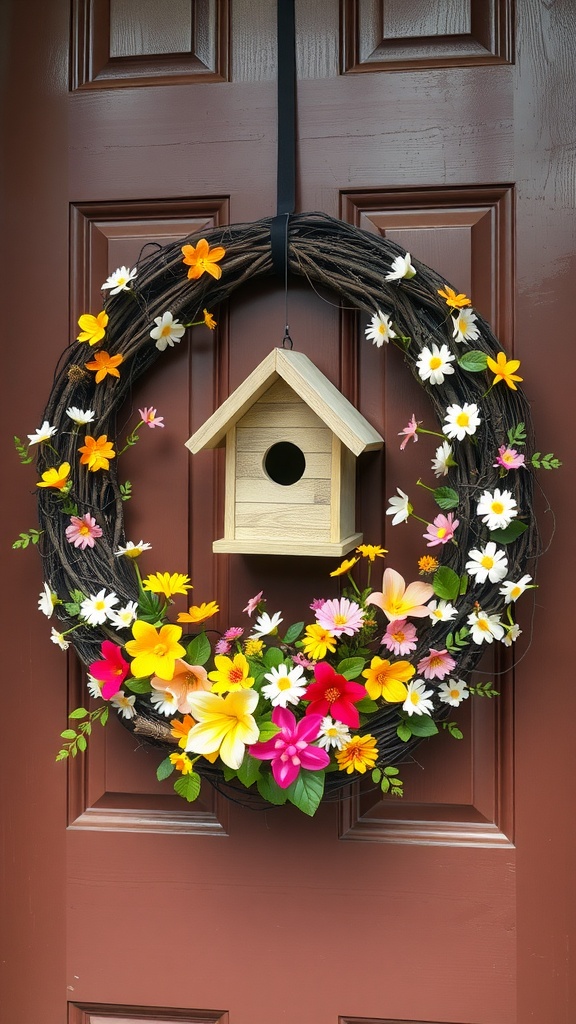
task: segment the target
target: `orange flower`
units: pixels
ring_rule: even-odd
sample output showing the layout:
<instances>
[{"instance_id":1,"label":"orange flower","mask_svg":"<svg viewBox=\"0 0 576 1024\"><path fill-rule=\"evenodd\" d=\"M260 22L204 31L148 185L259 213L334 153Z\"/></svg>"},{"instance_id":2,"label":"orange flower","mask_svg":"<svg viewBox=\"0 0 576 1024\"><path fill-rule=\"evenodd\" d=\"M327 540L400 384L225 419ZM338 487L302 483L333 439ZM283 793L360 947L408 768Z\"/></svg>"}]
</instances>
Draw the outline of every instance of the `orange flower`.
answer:
<instances>
[{"instance_id":1,"label":"orange flower","mask_svg":"<svg viewBox=\"0 0 576 1024\"><path fill-rule=\"evenodd\" d=\"M432 556L425 555L419 558L418 563L419 570L421 575L429 574L436 571L439 566L438 560Z\"/></svg>"},{"instance_id":2,"label":"orange flower","mask_svg":"<svg viewBox=\"0 0 576 1024\"><path fill-rule=\"evenodd\" d=\"M456 309L471 305L471 301L464 293L456 293L453 289L446 285L444 289L439 289L438 293L445 301L448 306Z\"/></svg>"},{"instance_id":3,"label":"orange flower","mask_svg":"<svg viewBox=\"0 0 576 1024\"><path fill-rule=\"evenodd\" d=\"M524 380L514 372L520 367L520 361L515 359L507 360L504 352L498 352L496 361L489 357L487 359L487 366L495 375L492 387L498 382L503 381L513 390L517 390L515 382Z\"/></svg>"},{"instance_id":4,"label":"orange flower","mask_svg":"<svg viewBox=\"0 0 576 1024\"><path fill-rule=\"evenodd\" d=\"M415 668L406 660L394 662L375 656L372 660L369 668L365 669L362 674L366 679L366 690L373 701L381 697L389 703L399 703L404 701L408 694L405 684L415 673Z\"/></svg>"},{"instance_id":5,"label":"orange flower","mask_svg":"<svg viewBox=\"0 0 576 1024\"><path fill-rule=\"evenodd\" d=\"M193 769L193 763L186 753L173 753L169 755L169 759L176 769L184 775L191 773Z\"/></svg>"},{"instance_id":6,"label":"orange flower","mask_svg":"<svg viewBox=\"0 0 576 1024\"><path fill-rule=\"evenodd\" d=\"M197 606L194 605L190 607L187 613L180 612L177 619L178 622L182 622L199 623L209 618L218 613L219 607L216 602L212 601L208 603L203 602L201 605Z\"/></svg>"},{"instance_id":7,"label":"orange flower","mask_svg":"<svg viewBox=\"0 0 576 1024\"><path fill-rule=\"evenodd\" d=\"M96 317L90 314L85 314L81 315L78 321L78 325L81 329L81 334L76 338L80 342L88 341L91 346L95 345L104 338L106 328L109 318L105 311L101 311Z\"/></svg>"},{"instance_id":8,"label":"orange flower","mask_svg":"<svg viewBox=\"0 0 576 1024\"><path fill-rule=\"evenodd\" d=\"M209 329L213 330L217 326L217 322L215 321L213 316L208 310L204 308L203 311L204 319L204 323Z\"/></svg>"},{"instance_id":9,"label":"orange flower","mask_svg":"<svg viewBox=\"0 0 576 1024\"><path fill-rule=\"evenodd\" d=\"M96 383L100 383L108 374L116 377L120 377L120 373L117 368L123 361L123 356L120 354L112 356L105 350L101 350L95 354L93 361L85 363L85 367L90 370L96 371Z\"/></svg>"},{"instance_id":10,"label":"orange flower","mask_svg":"<svg viewBox=\"0 0 576 1024\"><path fill-rule=\"evenodd\" d=\"M42 482L37 483L37 487L51 487L62 490L68 482L69 475L71 471L70 463L64 462L57 468L51 468L42 473Z\"/></svg>"},{"instance_id":11,"label":"orange flower","mask_svg":"<svg viewBox=\"0 0 576 1024\"><path fill-rule=\"evenodd\" d=\"M194 719L188 713L181 719L173 719L170 721L171 729L171 735L178 739L178 747L185 748L189 731L196 723Z\"/></svg>"},{"instance_id":12,"label":"orange flower","mask_svg":"<svg viewBox=\"0 0 576 1024\"><path fill-rule=\"evenodd\" d=\"M217 280L221 277L222 269L215 265L225 256L225 249L220 246L211 249L207 240L203 238L198 241L197 246L187 245L183 246L181 251L184 255L183 262L191 268L188 271L188 279L199 279L205 271Z\"/></svg>"},{"instance_id":13,"label":"orange flower","mask_svg":"<svg viewBox=\"0 0 576 1024\"><path fill-rule=\"evenodd\" d=\"M363 774L368 769L373 769L378 753L375 736L367 735L361 736L357 735L351 738L341 750L336 752L335 756L338 763L339 770L350 774L355 771Z\"/></svg>"},{"instance_id":14,"label":"orange flower","mask_svg":"<svg viewBox=\"0 0 576 1024\"><path fill-rule=\"evenodd\" d=\"M95 472L100 469L109 469L109 460L116 457L112 442L108 441L106 434L100 436L96 439L89 435L85 436L85 444L78 449L82 454L80 460L81 464L87 465L89 471Z\"/></svg>"}]
</instances>

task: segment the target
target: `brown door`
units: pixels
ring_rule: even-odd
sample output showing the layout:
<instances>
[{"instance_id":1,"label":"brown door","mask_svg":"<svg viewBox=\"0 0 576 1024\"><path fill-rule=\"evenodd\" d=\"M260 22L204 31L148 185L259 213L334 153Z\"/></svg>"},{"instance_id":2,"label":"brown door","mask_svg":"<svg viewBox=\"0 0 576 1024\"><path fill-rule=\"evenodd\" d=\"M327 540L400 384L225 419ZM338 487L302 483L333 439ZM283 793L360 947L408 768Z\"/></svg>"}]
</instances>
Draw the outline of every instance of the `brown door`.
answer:
<instances>
[{"instance_id":1,"label":"brown door","mask_svg":"<svg viewBox=\"0 0 576 1024\"><path fill-rule=\"evenodd\" d=\"M49 643L45 620L34 610L42 576L35 553L8 550L13 539L35 522L33 479L10 452L7 439L38 427L55 364L82 311L98 307L101 281L118 265L133 264L145 242L174 239L206 225L246 222L275 212L275 4L270 0L165 0L53 0L2 4L7 197L3 252L3 398L5 559L2 728L4 928L2 1020L9 1024L156 1024L162 1020L192 1024L399 1024L570 1024L576 1001L570 964L574 939L571 687L572 536L564 511L573 497L572 386L574 371L570 262L574 248L573 110L570 104L575 30L571 0L524 0L515 23L513 0L297 3L299 210L321 210L395 239L466 292L521 361L543 451L561 447L566 468L546 481L541 517L546 541L553 531L548 503L557 513L555 541L539 567L534 617L525 611L517 671L502 674L500 701L476 705L461 745L445 736L402 770L407 794L402 802L355 794L324 806L311 821L289 808L256 813L207 791L191 808L154 780L158 753L140 744L115 721L90 742L88 755L66 766L53 761L68 709L85 700L85 671ZM191 460L183 442L283 336L283 290L272 281L248 286L218 315L217 335L199 332L139 385L132 404L155 405L168 422L126 466L139 502L127 514L131 536L153 543L153 570L190 571L198 601L218 599L228 624L252 593L264 587L271 609L296 609L299 596L323 592L328 582L324 561L211 555L222 506L221 463L210 451ZM397 434L412 412L427 414L423 398L401 365L361 341L356 325L340 314L334 295L317 294L301 281L289 289L291 337L388 438L387 455L369 458L360 474L361 525L367 542L384 543L410 572L415 539L383 532L385 496L415 476L398 451Z\"/></svg>"}]
</instances>

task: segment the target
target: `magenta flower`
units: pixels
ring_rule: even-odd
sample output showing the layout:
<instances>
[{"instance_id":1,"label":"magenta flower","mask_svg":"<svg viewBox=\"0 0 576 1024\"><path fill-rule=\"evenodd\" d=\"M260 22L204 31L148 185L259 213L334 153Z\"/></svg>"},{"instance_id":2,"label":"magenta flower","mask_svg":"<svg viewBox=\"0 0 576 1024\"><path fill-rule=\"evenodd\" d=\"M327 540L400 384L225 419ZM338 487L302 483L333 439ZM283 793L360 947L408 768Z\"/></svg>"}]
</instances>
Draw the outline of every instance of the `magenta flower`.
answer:
<instances>
[{"instance_id":1,"label":"magenta flower","mask_svg":"<svg viewBox=\"0 0 576 1024\"><path fill-rule=\"evenodd\" d=\"M253 614L262 598L263 591L261 591L247 602L247 606L242 610L250 616Z\"/></svg>"},{"instance_id":2,"label":"magenta flower","mask_svg":"<svg viewBox=\"0 0 576 1024\"><path fill-rule=\"evenodd\" d=\"M240 627L231 627L224 632L222 639L226 641L233 641L241 638L244 633L244 629Z\"/></svg>"},{"instance_id":3,"label":"magenta flower","mask_svg":"<svg viewBox=\"0 0 576 1024\"><path fill-rule=\"evenodd\" d=\"M93 662L89 667L89 672L101 685L102 697L107 700L116 694L120 689L122 683L128 674L130 666L128 662L123 658L120 647L109 640L104 640L101 646L101 653L104 660Z\"/></svg>"},{"instance_id":4,"label":"magenta flower","mask_svg":"<svg viewBox=\"0 0 576 1024\"><path fill-rule=\"evenodd\" d=\"M81 517L71 516L70 521L70 525L66 528L65 532L67 540L76 547L80 547L83 551L87 547L94 547L95 540L101 537L103 532L101 528L96 524L96 520L88 513Z\"/></svg>"},{"instance_id":5,"label":"magenta flower","mask_svg":"<svg viewBox=\"0 0 576 1024\"><path fill-rule=\"evenodd\" d=\"M230 652L231 648L231 642L223 637L217 641L214 649L216 654L221 655L226 655Z\"/></svg>"},{"instance_id":6,"label":"magenta flower","mask_svg":"<svg viewBox=\"0 0 576 1024\"><path fill-rule=\"evenodd\" d=\"M449 512L447 516L440 514L436 516L432 524L428 524L427 531L422 535L428 542L427 546L431 547L445 544L453 539L454 533L460 522L453 519L453 513Z\"/></svg>"},{"instance_id":7,"label":"magenta flower","mask_svg":"<svg viewBox=\"0 0 576 1024\"><path fill-rule=\"evenodd\" d=\"M432 679L437 678L441 680L453 670L456 666L456 662L448 653L446 649L440 650L430 649L429 655L421 660L417 666L418 673L422 673L426 679Z\"/></svg>"},{"instance_id":8,"label":"magenta flower","mask_svg":"<svg viewBox=\"0 0 576 1024\"><path fill-rule=\"evenodd\" d=\"M321 627L331 632L334 636L338 637L344 634L352 636L362 628L364 616L364 612L357 603L345 598L326 600L316 612L316 620Z\"/></svg>"},{"instance_id":9,"label":"magenta flower","mask_svg":"<svg viewBox=\"0 0 576 1024\"><path fill-rule=\"evenodd\" d=\"M325 597L320 599L313 599L310 605L310 609L316 612L321 609L326 602Z\"/></svg>"},{"instance_id":10,"label":"magenta flower","mask_svg":"<svg viewBox=\"0 0 576 1024\"><path fill-rule=\"evenodd\" d=\"M418 427L421 421L416 421L413 413L412 417L407 426L403 430L399 432L399 436L405 435L399 449L404 450L409 440L411 439L415 442L419 441L417 433Z\"/></svg>"},{"instance_id":11,"label":"magenta flower","mask_svg":"<svg viewBox=\"0 0 576 1024\"><path fill-rule=\"evenodd\" d=\"M514 449L503 445L498 448L498 455L493 467L502 467L507 470L521 468L525 463L525 458L524 454L519 453Z\"/></svg>"},{"instance_id":12,"label":"magenta flower","mask_svg":"<svg viewBox=\"0 0 576 1024\"><path fill-rule=\"evenodd\" d=\"M257 759L270 760L273 778L281 788L287 788L298 776L301 769L310 770L321 770L329 764L330 758L328 752L310 743L318 737L322 721L322 715L318 714L309 715L297 722L293 713L286 708L276 707L272 713L272 722L280 728L280 732L268 741L258 742L248 748L250 754Z\"/></svg>"},{"instance_id":13,"label":"magenta flower","mask_svg":"<svg viewBox=\"0 0 576 1024\"><path fill-rule=\"evenodd\" d=\"M416 649L418 640L415 626L404 618L390 622L381 641L382 645L397 656L409 654Z\"/></svg>"},{"instance_id":14,"label":"magenta flower","mask_svg":"<svg viewBox=\"0 0 576 1024\"><path fill-rule=\"evenodd\" d=\"M334 719L342 722L352 728L359 728L359 712L354 705L367 696L365 687L355 682L347 680L344 676L337 674L332 666L325 662L319 662L314 667L315 681L308 686L303 699L311 702L306 710L306 716L313 715L319 715L323 717L329 715Z\"/></svg>"},{"instance_id":15,"label":"magenta flower","mask_svg":"<svg viewBox=\"0 0 576 1024\"><path fill-rule=\"evenodd\" d=\"M146 407L142 409L139 409L139 413L144 424L148 425L152 429L156 427L164 428L163 416L156 416L156 409L152 407Z\"/></svg>"}]
</instances>

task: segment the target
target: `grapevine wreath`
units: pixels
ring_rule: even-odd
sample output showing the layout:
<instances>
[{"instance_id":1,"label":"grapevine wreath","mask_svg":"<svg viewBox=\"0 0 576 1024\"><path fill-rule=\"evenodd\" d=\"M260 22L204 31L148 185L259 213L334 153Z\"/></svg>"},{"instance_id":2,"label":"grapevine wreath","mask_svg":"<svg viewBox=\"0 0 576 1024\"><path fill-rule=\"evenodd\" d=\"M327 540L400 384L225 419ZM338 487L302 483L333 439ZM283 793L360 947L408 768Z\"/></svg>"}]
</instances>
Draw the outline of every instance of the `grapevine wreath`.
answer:
<instances>
[{"instance_id":1,"label":"grapevine wreath","mask_svg":"<svg viewBox=\"0 0 576 1024\"><path fill-rule=\"evenodd\" d=\"M21 535L15 546L39 543L46 579L38 608L56 622L50 638L65 650L71 643L88 669L88 687L97 704L72 711L59 759L84 751L93 723L104 723L112 706L128 728L166 750L157 777L175 776L174 790L190 801L198 795L202 777L238 798L239 792L266 805L290 802L312 815L323 797L366 775L386 792L402 795L397 764L405 761L416 744L444 729L461 736L450 714L468 695L495 695L491 685L465 682L489 643L512 644L520 632L513 614L516 599L535 584L525 568L540 552L533 510L534 468L556 468L558 459L535 452L527 400L517 387L519 362L508 358L471 301L391 241L317 213L290 217L287 243L288 271L327 288L371 318L365 331L367 342L394 344L429 397L438 422L431 431L413 419L399 431L403 447L422 434L438 434L429 485L439 510L423 535L432 554L421 560L424 576L407 585L379 545L362 545L331 572L330 586L342 595L305 605L309 623L283 624L281 612L267 612L262 593L248 600L244 621L213 638L206 625L218 608L215 600L171 617L172 595L191 589L184 573L142 572L149 544L126 540L122 511L128 488L118 471L123 445L114 439L116 415L139 377L169 355L190 324L214 325L212 311L250 280L273 273L269 220L217 229L141 256L136 269L120 268L103 284L103 311L80 317L81 334L62 355L40 429L15 445L23 462L32 460L31 447L37 446L39 529ZM386 510L394 526L417 514L407 495L399 489ZM139 428L163 425L155 409L146 409L127 443L136 443ZM368 585L361 591L353 575L362 557L368 566Z\"/></svg>"}]
</instances>

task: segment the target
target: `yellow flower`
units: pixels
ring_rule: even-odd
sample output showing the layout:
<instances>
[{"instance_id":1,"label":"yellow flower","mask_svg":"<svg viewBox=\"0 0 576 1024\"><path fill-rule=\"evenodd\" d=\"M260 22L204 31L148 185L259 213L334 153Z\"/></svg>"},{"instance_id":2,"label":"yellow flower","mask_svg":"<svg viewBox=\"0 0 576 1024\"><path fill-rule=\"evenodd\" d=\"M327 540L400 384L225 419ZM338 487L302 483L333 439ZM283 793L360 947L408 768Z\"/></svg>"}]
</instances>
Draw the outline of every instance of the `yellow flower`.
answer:
<instances>
[{"instance_id":1,"label":"yellow flower","mask_svg":"<svg viewBox=\"0 0 576 1024\"><path fill-rule=\"evenodd\" d=\"M109 469L109 460L115 458L116 454L113 448L113 443L108 441L107 435L100 435L97 440L88 434L85 438L85 444L77 450L82 453L80 463L88 466L88 470L94 472L100 469Z\"/></svg>"},{"instance_id":2,"label":"yellow flower","mask_svg":"<svg viewBox=\"0 0 576 1024\"><path fill-rule=\"evenodd\" d=\"M359 560L360 559L356 557L348 560L344 560L338 568L329 574L332 577L334 577L348 573Z\"/></svg>"},{"instance_id":3,"label":"yellow flower","mask_svg":"<svg viewBox=\"0 0 576 1024\"><path fill-rule=\"evenodd\" d=\"M221 260L225 254L225 249L220 246L211 249L207 240L203 238L198 241L196 246L188 245L184 245L181 250L184 256L183 262L190 267L187 275L189 279L199 279L205 271L217 280L221 277L222 269L214 264Z\"/></svg>"},{"instance_id":4,"label":"yellow flower","mask_svg":"<svg viewBox=\"0 0 576 1024\"><path fill-rule=\"evenodd\" d=\"M117 368L123 361L123 356L119 354L112 356L105 350L101 350L95 354L93 360L84 364L87 369L96 371L95 383L100 383L108 375L120 378L120 373Z\"/></svg>"},{"instance_id":5,"label":"yellow flower","mask_svg":"<svg viewBox=\"0 0 576 1024\"><path fill-rule=\"evenodd\" d=\"M224 763L233 769L238 769L242 763L246 746L255 743L259 736L259 728L252 714L256 707L259 699L258 693L250 688L230 693L223 697L215 693L205 692L192 693L189 698L190 709L198 723L190 730L186 747L187 751L202 754L206 757L213 754L218 754Z\"/></svg>"},{"instance_id":6,"label":"yellow flower","mask_svg":"<svg viewBox=\"0 0 576 1024\"><path fill-rule=\"evenodd\" d=\"M176 752L169 755L169 760L175 767L179 771L184 775L191 773L193 769L193 763L185 752L180 753Z\"/></svg>"},{"instance_id":7,"label":"yellow flower","mask_svg":"<svg viewBox=\"0 0 576 1024\"><path fill-rule=\"evenodd\" d=\"M417 561L421 576L435 572L439 565L438 560L432 556L428 555L424 555Z\"/></svg>"},{"instance_id":8,"label":"yellow flower","mask_svg":"<svg viewBox=\"0 0 576 1024\"><path fill-rule=\"evenodd\" d=\"M186 652L184 647L178 642L182 634L181 626L171 625L164 625L158 630L152 625L141 620L136 620L132 626L132 632L134 639L127 642L124 648L133 660L131 667L132 673L135 677L146 677L156 675L161 679L166 681L171 680L174 674L176 660L183 657Z\"/></svg>"},{"instance_id":9,"label":"yellow flower","mask_svg":"<svg viewBox=\"0 0 576 1024\"><path fill-rule=\"evenodd\" d=\"M254 638L252 639L247 639L244 644L245 653L248 657L252 656L256 656L260 655L264 647L264 641Z\"/></svg>"},{"instance_id":10,"label":"yellow flower","mask_svg":"<svg viewBox=\"0 0 576 1024\"><path fill-rule=\"evenodd\" d=\"M445 299L447 306L454 308L460 308L471 305L471 301L464 293L456 293L453 289L446 285L444 289L439 289L438 294Z\"/></svg>"},{"instance_id":11,"label":"yellow flower","mask_svg":"<svg viewBox=\"0 0 576 1024\"><path fill-rule=\"evenodd\" d=\"M340 751L337 751L335 755L340 771L346 771L349 775L355 770L363 774L368 769L374 766L378 753L376 746L376 738L370 735L363 736L353 736Z\"/></svg>"},{"instance_id":12,"label":"yellow flower","mask_svg":"<svg viewBox=\"0 0 576 1024\"><path fill-rule=\"evenodd\" d=\"M217 322L214 319L213 315L205 308L203 309L204 319L204 323L209 329L213 330L217 326Z\"/></svg>"},{"instance_id":13,"label":"yellow flower","mask_svg":"<svg viewBox=\"0 0 576 1024\"><path fill-rule=\"evenodd\" d=\"M372 700L377 700L380 696L389 703L397 703L404 702L408 694L408 690L404 684L415 674L415 668L407 661L400 661L394 662L374 656L369 667L361 673L367 680L365 686L368 693Z\"/></svg>"},{"instance_id":14,"label":"yellow flower","mask_svg":"<svg viewBox=\"0 0 576 1024\"><path fill-rule=\"evenodd\" d=\"M37 483L37 487L52 487L60 490L64 488L68 482L69 475L71 471L70 463L64 462L57 468L51 468L42 473L42 482Z\"/></svg>"},{"instance_id":15,"label":"yellow flower","mask_svg":"<svg viewBox=\"0 0 576 1024\"><path fill-rule=\"evenodd\" d=\"M187 738L191 728L196 724L194 719L190 715L186 714L182 719L173 719L170 721L171 729L171 735L178 739L178 746L182 748L186 747Z\"/></svg>"},{"instance_id":16,"label":"yellow flower","mask_svg":"<svg viewBox=\"0 0 576 1024\"><path fill-rule=\"evenodd\" d=\"M167 599L176 594L186 594L187 590L192 589L188 576L180 573L169 574L168 572L150 574L143 580L143 589L145 590L163 594Z\"/></svg>"},{"instance_id":17,"label":"yellow flower","mask_svg":"<svg viewBox=\"0 0 576 1024\"><path fill-rule=\"evenodd\" d=\"M504 352L498 352L496 361L487 356L487 366L495 375L492 386L502 380L513 390L517 390L515 381L523 381L522 377L514 373L520 367L520 361L515 359L507 360Z\"/></svg>"},{"instance_id":18,"label":"yellow flower","mask_svg":"<svg viewBox=\"0 0 576 1024\"><path fill-rule=\"evenodd\" d=\"M369 558L372 563L376 557L384 557L388 549L384 549L380 546L376 545L370 545L362 544L357 547L356 550L361 556Z\"/></svg>"},{"instance_id":19,"label":"yellow flower","mask_svg":"<svg viewBox=\"0 0 576 1024\"><path fill-rule=\"evenodd\" d=\"M238 652L232 659L225 655L216 655L214 661L216 669L208 674L208 678L213 681L212 692L217 693L231 692L251 688L254 683L254 678L249 675L249 664L244 654Z\"/></svg>"},{"instance_id":20,"label":"yellow flower","mask_svg":"<svg viewBox=\"0 0 576 1024\"><path fill-rule=\"evenodd\" d=\"M306 627L306 632L302 641L302 645L306 656L314 660L322 660L326 655L327 651L334 652L336 648L337 641L333 634L328 630L317 624L313 624Z\"/></svg>"},{"instance_id":21,"label":"yellow flower","mask_svg":"<svg viewBox=\"0 0 576 1024\"><path fill-rule=\"evenodd\" d=\"M104 338L106 328L109 318L105 311L101 311L96 317L90 314L85 314L81 315L78 321L78 325L81 329L81 334L76 338L80 342L88 341L91 346L95 345Z\"/></svg>"},{"instance_id":22,"label":"yellow flower","mask_svg":"<svg viewBox=\"0 0 576 1024\"><path fill-rule=\"evenodd\" d=\"M219 607L216 602L212 601L208 603L203 602L199 607L194 605L189 608L187 613L180 612L177 619L178 622L199 623L209 618L218 613Z\"/></svg>"}]
</instances>

